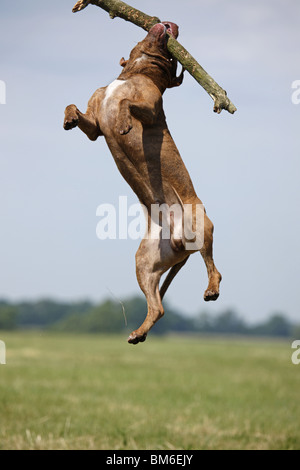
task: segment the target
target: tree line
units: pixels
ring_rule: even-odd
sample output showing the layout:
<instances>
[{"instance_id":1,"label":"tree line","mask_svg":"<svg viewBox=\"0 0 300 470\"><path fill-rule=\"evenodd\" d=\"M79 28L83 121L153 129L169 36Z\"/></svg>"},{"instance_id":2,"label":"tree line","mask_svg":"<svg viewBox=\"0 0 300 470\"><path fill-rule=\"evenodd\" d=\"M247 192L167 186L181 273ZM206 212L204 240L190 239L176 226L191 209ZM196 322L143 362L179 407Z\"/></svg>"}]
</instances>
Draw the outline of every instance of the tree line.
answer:
<instances>
[{"instance_id":1,"label":"tree line","mask_svg":"<svg viewBox=\"0 0 300 470\"><path fill-rule=\"evenodd\" d=\"M89 301L75 302L62 302L51 299L45 299L36 301L12 303L4 300L0 300L0 330L33 329L46 329L64 332L83 333L116 333L134 330L143 320L146 313L146 301L140 297L130 297L122 303L117 301L108 299L96 304ZM249 325L235 310L229 309L213 315L205 311L200 312L193 317L184 315L165 303L165 315L153 328L153 333L160 334L173 333L230 334L260 336L289 337L300 339L300 324L293 324L283 313L275 312L266 319L253 325Z\"/></svg>"}]
</instances>

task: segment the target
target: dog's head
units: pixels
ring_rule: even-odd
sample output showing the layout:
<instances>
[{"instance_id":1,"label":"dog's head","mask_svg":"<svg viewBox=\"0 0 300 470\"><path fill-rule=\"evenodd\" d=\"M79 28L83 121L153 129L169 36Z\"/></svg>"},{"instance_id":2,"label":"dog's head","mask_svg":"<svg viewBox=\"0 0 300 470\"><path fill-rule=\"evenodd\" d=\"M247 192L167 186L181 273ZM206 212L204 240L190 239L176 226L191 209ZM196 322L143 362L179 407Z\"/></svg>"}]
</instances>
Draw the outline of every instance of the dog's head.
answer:
<instances>
[{"instance_id":1,"label":"dog's head","mask_svg":"<svg viewBox=\"0 0 300 470\"><path fill-rule=\"evenodd\" d=\"M120 59L120 65L124 68L119 78L124 79L133 74L143 74L149 76L154 82L163 92L166 88L180 85L182 80L176 78L177 61L172 57L167 48L167 44L169 36L177 38L179 33L177 25L171 22L162 22L154 25L149 31L145 39L137 44L132 50L128 60Z\"/></svg>"},{"instance_id":2,"label":"dog's head","mask_svg":"<svg viewBox=\"0 0 300 470\"><path fill-rule=\"evenodd\" d=\"M149 31L146 37L143 42L148 45L149 49L153 48L155 49L159 48L162 53L167 53L167 44L168 36L173 36L176 40L179 34L179 30L177 25L171 22L163 22L154 25Z\"/></svg>"}]
</instances>

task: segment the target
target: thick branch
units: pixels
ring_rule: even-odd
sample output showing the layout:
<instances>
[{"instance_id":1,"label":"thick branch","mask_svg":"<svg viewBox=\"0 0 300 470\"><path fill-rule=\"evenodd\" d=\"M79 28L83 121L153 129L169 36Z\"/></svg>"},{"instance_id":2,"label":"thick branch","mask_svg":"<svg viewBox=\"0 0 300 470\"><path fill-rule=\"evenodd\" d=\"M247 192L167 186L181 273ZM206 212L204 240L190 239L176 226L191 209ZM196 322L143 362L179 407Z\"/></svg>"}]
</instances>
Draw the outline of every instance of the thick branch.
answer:
<instances>
[{"instance_id":1,"label":"thick branch","mask_svg":"<svg viewBox=\"0 0 300 470\"><path fill-rule=\"evenodd\" d=\"M224 109L233 114L236 110L236 108L227 96L227 94L201 66L181 44L174 38L170 36L168 40L168 49L172 56L179 61L182 65L207 92L214 101L214 112L220 113ZM147 31L149 31L153 25L160 22L159 18L149 16L138 10L119 0L79 0L73 8L73 12L80 11L90 4L98 6L108 12L111 18L118 17L131 22Z\"/></svg>"},{"instance_id":2,"label":"thick branch","mask_svg":"<svg viewBox=\"0 0 300 470\"><path fill-rule=\"evenodd\" d=\"M119 17L136 25L142 28L148 32L151 28L151 27L160 22L160 19L156 17L152 17L132 7L120 0L79 0L73 8L73 12L80 11L85 8L90 4L98 6L108 12L111 18Z\"/></svg>"}]
</instances>

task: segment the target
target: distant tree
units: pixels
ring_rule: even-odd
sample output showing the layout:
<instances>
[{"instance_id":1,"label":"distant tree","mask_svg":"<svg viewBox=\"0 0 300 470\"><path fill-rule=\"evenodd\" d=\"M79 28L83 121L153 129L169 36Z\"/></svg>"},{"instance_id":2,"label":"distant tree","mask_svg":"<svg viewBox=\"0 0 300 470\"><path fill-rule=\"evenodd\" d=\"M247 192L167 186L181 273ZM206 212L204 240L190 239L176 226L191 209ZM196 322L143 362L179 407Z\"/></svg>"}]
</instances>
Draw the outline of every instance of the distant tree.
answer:
<instances>
[{"instance_id":1,"label":"distant tree","mask_svg":"<svg viewBox=\"0 0 300 470\"><path fill-rule=\"evenodd\" d=\"M122 313L122 309L121 305L114 301L108 300L98 306L93 308L86 316L85 321L86 332L97 333L105 332L112 333L116 333L122 331L125 327L125 323L124 318Z\"/></svg>"},{"instance_id":2,"label":"distant tree","mask_svg":"<svg viewBox=\"0 0 300 470\"><path fill-rule=\"evenodd\" d=\"M145 299L139 296L125 298L124 302L108 299L96 305L88 301L76 302L61 302L50 299L46 299L30 302L10 303L4 299L0 299L0 329L31 328L45 328L73 332L98 333L114 333L130 331L138 327L143 321L147 312L147 305ZM229 334L242 334L300 338L300 325L293 325L283 313L276 313L262 323L250 327L232 308L215 315L205 311L194 317L189 317L174 309L164 302L165 314L161 321L154 325L152 332L156 334L164 334L174 332L183 332Z\"/></svg>"},{"instance_id":3,"label":"distant tree","mask_svg":"<svg viewBox=\"0 0 300 470\"><path fill-rule=\"evenodd\" d=\"M238 334L243 334L247 332L247 326L243 319L240 318L234 310L228 310L218 315L214 320L212 330L217 333Z\"/></svg>"},{"instance_id":4,"label":"distant tree","mask_svg":"<svg viewBox=\"0 0 300 470\"><path fill-rule=\"evenodd\" d=\"M17 321L18 311L16 307L8 305L2 305L4 304L0 305L0 329L3 330L12 330L17 328Z\"/></svg>"},{"instance_id":5,"label":"distant tree","mask_svg":"<svg viewBox=\"0 0 300 470\"><path fill-rule=\"evenodd\" d=\"M94 306L88 310L85 314L77 313L72 313L61 320L52 325L52 329L71 332L94 333L99 333L103 332L112 333L116 333L121 331L125 328L124 317L123 317L121 305L114 301L107 300L96 306Z\"/></svg>"},{"instance_id":6,"label":"distant tree","mask_svg":"<svg viewBox=\"0 0 300 470\"><path fill-rule=\"evenodd\" d=\"M292 325L282 313L275 313L266 321L252 328L252 333L260 335L269 336L287 337L291 336L292 332Z\"/></svg>"},{"instance_id":7,"label":"distant tree","mask_svg":"<svg viewBox=\"0 0 300 470\"><path fill-rule=\"evenodd\" d=\"M22 302L18 304L19 319L18 319L20 326L27 327L46 327L74 313L81 315L90 310L93 305L92 303L86 301L69 303L56 301L49 299L43 299L33 302Z\"/></svg>"},{"instance_id":8,"label":"distant tree","mask_svg":"<svg viewBox=\"0 0 300 470\"><path fill-rule=\"evenodd\" d=\"M107 300L98 305L93 307L83 315L75 314L68 315L61 320L55 323L52 328L58 330L74 332L97 333L101 332L106 333L116 333L127 330L129 332L142 323L147 313L147 305L145 301L142 297L134 297L121 302ZM160 322L155 325L152 330L154 334L164 334L168 332L174 332L193 331L193 321L190 319L181 315L169 307L165 302L165 315Z\"/></svg>"},{"instance_id":9,"label":"distant tree","mask_svg":"<svg viewBox=\"0 0 300 470\"><path fill-rule=\"evenodd\" d=\"M295 339L299 339L300 341L300 324L299 324L292 326L292 334L291 336Z\"/></svg>"},{"instance_id":10,"label":"distant tree","mask_svg":"<svg viewBox=\"0 0 300 470\"><path fill-rule=\"evenodd\" d=\"M200 332L203 333L212 333L214 329L214 320L213 315L205 311L202 311L194 320L194 331Z\"/></svg>"}]
</instances>

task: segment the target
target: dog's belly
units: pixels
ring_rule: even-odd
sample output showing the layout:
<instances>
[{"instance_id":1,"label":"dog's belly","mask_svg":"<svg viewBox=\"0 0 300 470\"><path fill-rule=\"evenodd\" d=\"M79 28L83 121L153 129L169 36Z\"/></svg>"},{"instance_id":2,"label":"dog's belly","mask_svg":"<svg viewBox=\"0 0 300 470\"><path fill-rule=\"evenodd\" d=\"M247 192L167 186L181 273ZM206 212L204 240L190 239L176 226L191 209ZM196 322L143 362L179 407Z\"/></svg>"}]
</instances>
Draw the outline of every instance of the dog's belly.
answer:
<instances>
[{"instance_id":1,"label":"dog's belly","mask_svg":"<svg viewBox=\"0 0 300 470\"><path fill-rule=\"evenodd\" d=\"M166 203L171 205L178 202L177 192L183 204L194 201L197 197L190 177L177 148L169 132L162 109L153 125L144 125L132 115L132 128L128 134L121 136L116 124L118 117L120 103L121 99L130 99L133 95L137 96L139 93L131 80L114 80L106 89L104 98L101 107L101 129L121 174L143 203ZM145 197L145 188L151 197Z\"/></svg>"},{"instance_id":2,"label":"dog's belly","mask_svg":"<svg viewBox=\"0 0 300 470\"><path fill-rule=\"evenodd\" d=\"M191 203L198 199L188 172L184 164L172 138L167 128L162 129L150 128L146 128L138 121L134 120L132 130L125 136L116 135L104 136L121 174L137 195L141 202L148 206L155 203L161 204L166 203L170 205L179 203L178 194L182 203Z\"/></svg>"}]
</instances>

